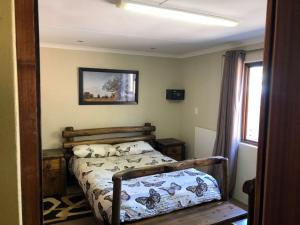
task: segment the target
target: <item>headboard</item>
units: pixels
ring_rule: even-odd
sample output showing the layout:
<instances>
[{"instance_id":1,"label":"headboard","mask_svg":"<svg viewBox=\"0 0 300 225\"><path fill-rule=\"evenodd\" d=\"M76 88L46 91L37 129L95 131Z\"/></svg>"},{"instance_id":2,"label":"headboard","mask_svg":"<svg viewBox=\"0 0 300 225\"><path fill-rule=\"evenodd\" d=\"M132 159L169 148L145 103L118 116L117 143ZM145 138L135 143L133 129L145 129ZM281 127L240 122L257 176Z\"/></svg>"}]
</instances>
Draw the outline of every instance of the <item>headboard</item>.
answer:
<instances>
[{"instance_id":1,"label":"headboard","mask_svg":"<svg viewBox=\"0 0 300 225\"><path fill-rule=\"evenodd\" d=\"M83 129L75 130L74 127L66 127L62 133L62 137L66 139L63 143L63 148L67 150L70 154L72 148L77 145L96 144L116 144L125 142L140 141L146 141L152 144L155 139L155 135L151 134L156 130L156 127L151 125L151 123L145 123L144 126L138 126L116 127L99 128L89 129ZM125 134L122 136L106 138L101 138L101 135L105 135L108 134ZM83 140L75 140L75 138L82 137L93 136L97 135L97 138L93 139L94 138ZM127 135L134 132L134 136L129 136Z\"/></svg>"}]
</instances>

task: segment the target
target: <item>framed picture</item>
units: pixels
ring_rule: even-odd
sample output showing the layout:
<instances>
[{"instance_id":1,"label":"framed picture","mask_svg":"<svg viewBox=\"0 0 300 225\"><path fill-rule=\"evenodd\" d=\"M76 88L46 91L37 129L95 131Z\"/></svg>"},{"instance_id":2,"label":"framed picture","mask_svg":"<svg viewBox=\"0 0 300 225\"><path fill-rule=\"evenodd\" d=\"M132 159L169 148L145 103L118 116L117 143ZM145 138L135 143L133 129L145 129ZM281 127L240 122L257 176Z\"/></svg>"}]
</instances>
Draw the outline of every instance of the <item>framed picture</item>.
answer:
<instances>
[{"instance_id":1,"label":"framed picture","mask_svg":"<svg viewBox=\"0 0 300 225\"><path fill-rule=\"evenodd\" d=\"M100 105L123 104L138 104L138 81L139 73L138 71L128 70L101 69L92 68L79 68L79 105Z\"/></svg>"}]
</instances>

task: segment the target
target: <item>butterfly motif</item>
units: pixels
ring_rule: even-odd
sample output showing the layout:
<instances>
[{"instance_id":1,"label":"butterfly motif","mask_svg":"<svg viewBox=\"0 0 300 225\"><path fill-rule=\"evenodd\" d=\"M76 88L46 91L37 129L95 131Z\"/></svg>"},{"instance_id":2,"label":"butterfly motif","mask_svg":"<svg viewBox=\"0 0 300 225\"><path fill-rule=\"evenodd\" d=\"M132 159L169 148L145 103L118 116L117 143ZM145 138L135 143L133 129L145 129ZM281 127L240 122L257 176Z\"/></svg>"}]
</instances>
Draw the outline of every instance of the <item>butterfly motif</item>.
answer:
<instances>
[{"instance_id":1,"label":"butterfly motif","mask_svg":"<svg viewBox=\"0 0 300 225\"><path fill-rule=\"evenodd\" d=\"M218 183L216 182L217 181L212 178L207 176L204 177L204 178L211 181L217 189L218 187Z\"/></svg>"},{"instance_id":2,"label":"butterfly motif","mask_svg":"<svg viewBox=\"0 0 300 225\"><path fill-rule=\"evenodd\" d=\"M140 186L140 182L139 181L133 184L122 184L129 187L139 187Z\"/></svg>"},{"instance_id":3,"label":"butterfly motif","mask_svg":"<svg viewBox=\"0 0 300 225\"><path fill-rule=\"evenodd\" d=\"M91 173L92 172L94 171L92 170L86 172L82 172L82 177L83 177Z\"/></svg>"},{"instance_id":4,"label":"butterfly motif","mask_svg":"<svg viewBox=\"0 0 300 225\"><path fill-rule=\"evenodd\" d=\"M85 184L86 188L87 192L90 188L90 184L87 180L86 182L86 186Z\"/></svg>"},{"instance_id":5,"label":"butterfly motif","mask_svg":"<svg viewBox=\"0 0 300 225\"><path fill-rule=\"evenodd\" d=\"M128 201L130 199L130 195L127 195L129 194L125 191L122 191L121 194L121 200ZM111 202L113 201L113 196L112 195L109 195L105 196L104 200L107 200Z\"/></svg>"},{"instance_id":6,"label":"butterfly motif","mask_svg":"<svg viewBox=\"0 0 300 225\"><path fill-rule=\"evenodd\" d=\"M170 187L163 187L158 189L160 189L168 192L169 195L173 196L175 195L175 191L177 190L181 190L182 187L179 185L173 182L170 184Z\"/></svg>"},{"instance_id":7,"label":"butterfly motif","mask_svg":"<svg viewBox=\"0 0 300 225\"><path fill-rule=\"evenodd\" d=\"M183 172L185 172L185 173L191 176L197 176L203 174L200 172L195 172L188 170L187 170Z\"/></svg>"},{"instance_id":8,"label":"butterfly motif","mask_svg":"<svg viewBox=\"0 0 300 225\"><path fill-rule=\"evenodd\" d=\"M105 195L110 192L113 191L113 188L106 188L102 190L98 188L97 188L93 190L93 194L94 194L96 200L98 200L99 196L101 195Z\"/></svg>"},{"instance_id":9,"label":"butterfly motif","mask_svg":"<svg viewBox=\"0 0 300 225\"><path fill-rule=\"evenodd\" d=\"M130 220L131 217L130 216L126 211L124 216L125 218L125 220Z\"/></svg>"},{"instance_id":10,"label":"butterfly motif","mask_svg":"<svg viewBox=\"0 0 300 225\"><path fill-rule=\"evenodd\" d=\"M155 159L153 160L149 163L144 164L146 165L153 165L158 164L158 160L157 162Z\"/></svg>"},{"instance_id":11,"label":"butterfly motif","mask_svg":"<svg viewBox=\"0 0 300 225\"><path fill-rule=\"evenodd\" d=\"M89 148L86 150L90 152L83 158L91 158L92 154L93 154L94 150L90 148Z\"/></svg>"},{"instance_id":12,"label":"butterfly motif","mask_svg":"<svg viewBox=\"0 0 300 225\"><path fill-rule=\"evenodd\" d=\"M103 166L104 163L98 163L86 162L87 167L96 166L94 167L99 167Z\"/></svg>"},{"instance_id":13,"label":"butterfly motif","mask_svg":"<svg viewBox=\"0 0 300 225\"><path fill-rule=\"evenodd\" d=\"M153 187L151 186L155 187L159 187L167 181L161 181L153 183L148 182L144 181L141 181L145 187Z\"/></svg>"},{"instance_id":14,"label":"butterfly motif","mask_svg":"<svg viewBox=\"0 0 300 225\"><path fill-rule=\"evenodd\" d=\"M156 204L160 202L161 197L160 194L153 189L150 189L149 192L150 196L148 197L139 197L135 199L135 201L141 204L146 206L147 209L154 209Z\"/></svg>"},{"instance_id":15,"label":"butterfly motif","mask_svg":"<svg viewBox=\"0 0 300 225\"><path fill-rule=\"evenodd\" d=\"M116 147L116 151L117 151L121 154L119 155L124 155L125 153L130 152L131 146L127 147L125 150L121 149L120 150L120 146L118 146Z\"/></svg>"},{"instance_id":16,"label":"butterfly motif","mask_svg":"<svg viewBox=\"0 0 300 225\"><path fill-rule=\"evenodd\" d=\"M142 150L141 154L143 154L148 153L153 151L150 150Z\"/></svg>"},{"instance_id":17,"label":"butterfly motif","mask_svg":"<svg viewBox=\"0 0 300 225\"><path fill-rule=\"evenodd\" d=\"M121 169L117 166L116 166L112 169L104 169L111 172L115 172L120 170Z\"/></svg>"},{"instance_id":18,"label":"butterfly motif","mask_svg":"<svg viewBox=\"0 0 300 225\"><path fill-rule=\"evenodd\" d=\"M128 163L137 163L141 162L142 158L137 158L139 159L126 159Z\"/></svg>"},{"instance_id":19,"label":"butterfly motif","mask_svg":"<svg viewBox=\"0 0 300 225\"><path fill-rule=\"evenodd\" d=\"M197 177L196 180L198 184L199 185L194 186L190 186L185 189L193 193L195 193L197 197L201 197L206 190L207 192L208 187L206 183L204 183L204 181L199 177Z\"/></svg>"},{"instance_id":20,"label":"butterfly motif","mask_svg":"<svg viewBox=\"0 0 300 225\"><path fill-rule=\"evenodd\" d=\"M98 209L104 221L108 223L109 222L109 218L107 214L103 208L100 202L98 202Z\"/></svg>"},{"instance_id":21,"label":"butterfly motif","mask_svg":"<svg viewBox=\"0 0 300 225\"><path fill-rule=\"evenodd\" d=\"M178 208L183 208L183 206L180 200L179 202L178 200L177 205Z\"/></svg>"},{"instance_id":22,"label":"butterfly motif","mask_svg":"<svg viewBox=\"0 0 300 225\"><path fill-rule=\"evenodd\" d=\"M127 166L124 166L124 169L134 169L136 167L134 166L129 166L131 167Z\"/></svg>"},{"instance_id":23,"label":"butterfly motif","mask_svg":"<svg viewBox=\"0 0 300 225\"><path fill-rule=\"evenodd\" d=\"M161 159L162 162L172 162L174 160L170 159Z\"/></svg>"},{"instance_id":24,"label":"butterfly motif","mask_svg":"<svg viewBox=\"0 0 300 225\"><path fill-rule=\"evenodd\" d=\"M161 173L162 174L157 174L153 176L156 177L160 178L165 176L165 174Z\"/></svg>"},{"instance_id":25,"label":"butterfly motif","mask_svg":"<svg viewBox=\"0 0 300 225\"><path fill-rule=\"evenodd\" d=\"M178 173L173 175L171 174L167 175L170 177L178 177L185 176L184 172L180 172Z\"/></svg>"}]
</instances>

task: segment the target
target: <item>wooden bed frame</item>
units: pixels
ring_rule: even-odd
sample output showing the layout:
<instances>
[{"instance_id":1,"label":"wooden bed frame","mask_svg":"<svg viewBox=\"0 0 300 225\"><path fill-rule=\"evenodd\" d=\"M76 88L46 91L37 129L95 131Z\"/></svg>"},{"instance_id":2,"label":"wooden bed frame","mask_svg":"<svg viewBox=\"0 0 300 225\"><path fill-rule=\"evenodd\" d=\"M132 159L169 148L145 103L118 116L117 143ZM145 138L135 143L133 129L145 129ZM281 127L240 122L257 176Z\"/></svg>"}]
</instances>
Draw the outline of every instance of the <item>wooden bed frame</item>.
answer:
<instances>
[{"instance_id":1,"label":"wooden bed frame","mask_svg":"<svg viewBox=\"0 0 300 225\"><path fill-rule=\"evenodd\" d=\"M112 225L120 225L121 188L122 181L155 174L172 172L190 168L220 165L222 169L222 178L218 181L221 193L222 200L203 204L183 209L170 213L150 218L143 219L135 222L128 222L124 224L141 225L151 225L155 224L164 225L183 225L181 224L194 225L223 224L223 223L247 217L247 212L233 203L229 202L228 189L228 160L223 157L210 157L208 158L187 160L179 162L175 162L166 164L126 170L114 174L113 179L113 190L112 217ZM153 145L156 136L151 133L157 129L149 123L145 123L145 126L125 127L117 127L101 128L74 130L74 127L66 127L62 134L65 139L62 146L67 150L65 155L67 160L72 156L72 148L77 145L90 144L116 144L124 142L141 141L146 141ZM74 138L79 137L99 135L103 135L106 134L128 134L123 137L97 138L90 140L74 140ZM97 224L104 225L101 221L97 219ZM133 133L135 136L128 136L129 133ZM136 133L142 133L141 135L137 135Z\"/></svg>"}]
</instances>

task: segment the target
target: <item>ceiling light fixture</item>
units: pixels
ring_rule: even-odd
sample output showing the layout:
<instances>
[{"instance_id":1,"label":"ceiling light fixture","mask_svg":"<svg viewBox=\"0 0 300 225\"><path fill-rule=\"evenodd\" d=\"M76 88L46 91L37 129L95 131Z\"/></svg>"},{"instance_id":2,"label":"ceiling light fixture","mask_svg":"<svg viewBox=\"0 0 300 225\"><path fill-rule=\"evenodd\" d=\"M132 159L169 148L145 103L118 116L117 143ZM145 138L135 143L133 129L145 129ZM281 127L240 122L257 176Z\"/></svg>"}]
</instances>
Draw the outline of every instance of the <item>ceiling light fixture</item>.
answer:
<instances>
[{"instance_id":1,"label":"ceiling light fixture","mask_svg":"<svg viewBox=\"0 0 300 225\"><path fill-rule=\"evenodd\" d=\"M132 1L123 0L119 0L117 4L117 6L126 10L127 10L138 13L143 14L159 17L171 19L178 20L186 22L201 24L205 25L218 26L233 27L238 25L238 22L237 22L233 20L220 17L203 13L199 14L188 12L183 11L174 9L164 8L157 6L152 6Z\"/></svg>"}]
</instances>

